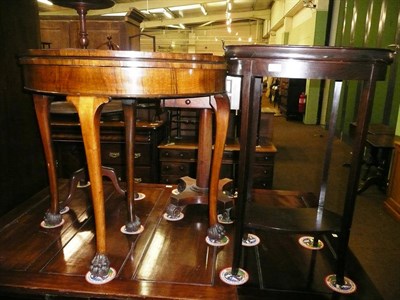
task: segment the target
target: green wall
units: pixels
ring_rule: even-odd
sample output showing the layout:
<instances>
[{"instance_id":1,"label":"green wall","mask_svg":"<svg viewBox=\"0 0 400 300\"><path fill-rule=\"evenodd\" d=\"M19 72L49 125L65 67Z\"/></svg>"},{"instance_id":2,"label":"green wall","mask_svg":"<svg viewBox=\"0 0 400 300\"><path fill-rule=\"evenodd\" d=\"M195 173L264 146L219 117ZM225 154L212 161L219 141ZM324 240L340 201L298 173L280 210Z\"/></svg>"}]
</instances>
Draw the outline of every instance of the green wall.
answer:
<instances>
[{"instance_id":1,"label":"green wall","mask_svg":"<svg viewBox=\"0 0 400 300\"><path fill-rule=\"evenodd\" d=\"M340 0L339 18L337 23L336 46L364 47L375 48L388 48L388 45L395 43L396 31L400 7L400 0ZM390 114L388 118L385 118L384 113L388 87L388 80L377 83L371 119L371 123L383 123L397 128L397 136L400 132L399 114L400 96L400 84L396 84L394 92L393 101L390 107ZM340 119L338 123L343 128L338 128L343 134L348 135L349 123L355 121L354 117L357 112L357 97L360 88L360 84L356 82L346 82L347 88L346 96L346 101L340 108L342 112L338 114ZM399 68L397 64L397 78L396 83L400 81ZM382 14L382 7L387 9L384 9Z\"/></svg>"}]
</instances>

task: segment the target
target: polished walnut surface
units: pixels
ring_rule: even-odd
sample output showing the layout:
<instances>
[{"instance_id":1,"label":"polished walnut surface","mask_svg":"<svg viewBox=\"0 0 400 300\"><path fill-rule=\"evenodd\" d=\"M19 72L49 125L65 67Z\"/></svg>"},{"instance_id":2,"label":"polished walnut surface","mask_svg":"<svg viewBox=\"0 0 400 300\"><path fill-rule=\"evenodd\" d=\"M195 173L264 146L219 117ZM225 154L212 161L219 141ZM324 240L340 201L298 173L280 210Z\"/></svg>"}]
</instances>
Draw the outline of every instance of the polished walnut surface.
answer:
<instances>
[{"instance_id":1,"label":"polished walnut surface","mask_svg":"<svg viewBox=\"0 0 400 300\"><path fill-rule=\"evenodd\" d=\"M198 156L202 167L197 177L197 186L209 190L207 197L202 198L209 208L209 227L217 227L217 212L218 182L229 117L229 100L225 93L226 62L224 58L206 54L180 54L78 49L63 49L59 50L47 49L45 50L28 50L27 54L20 57L24 79L25 89L32 92L48 169L51 200L50 207L44 218L45 227L62 226L63 220L60 212L67 202L59 200L56 174L49 122L49 107L54 95L65 95L67 101L73 104L79 116L91 187L92 198L96 224L96 253L90 268L89 278L102 279L107 278L112 270L108 256L103 183L104 169L102 165L99 137L100 117L103 106L112 99L122 100L124 117L126 149L127 182L126 197L128 203L127 212L127 221L124 226L129 233L137 232L144 226L140 222L140 216L136 214L135 204L134 171L134 152L136 99L172 98L190 97L194 103L201 97L204 104L195 108L201 108L202 124L199 136L202 146ZM216 126L214 152L211 158L212 137L211 128L211 109L215 111ZM110 178L116 183L116 178Z\"/></svg>"},{"instance_id":2,"label":"polished walnut surface","mask_svg":"<svg viewBox=\"0 0 400 300\"><path fill-rule=\"evenodd\" d=\"M179 54L146 52L75 49L63 49L57 50L45 49L43 50L31 50L20 58L20 64L25 65L23 69L25 88L33 91L54 94L83 95L95 95L117 97L163 98L168 97L194 97L221 93L225 92L226 63L223 57L204 54Z\"/></svg>"}]
</instances>

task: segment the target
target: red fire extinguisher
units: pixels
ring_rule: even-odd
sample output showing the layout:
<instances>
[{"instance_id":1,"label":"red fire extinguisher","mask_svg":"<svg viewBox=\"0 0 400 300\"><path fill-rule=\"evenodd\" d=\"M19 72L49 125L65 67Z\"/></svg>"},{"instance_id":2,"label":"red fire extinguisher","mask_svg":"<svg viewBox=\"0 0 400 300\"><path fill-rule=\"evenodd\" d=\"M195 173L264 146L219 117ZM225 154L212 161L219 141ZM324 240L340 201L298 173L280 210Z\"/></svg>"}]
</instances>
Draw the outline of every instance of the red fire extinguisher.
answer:
<instances>
[{"instance_id":1,"label":"red fire extinguisher","mask_svg":"<svg viewBox=\"0 0 400 300\"><path fill-rule=\"evenodd\" d=\"M299 97L298 105L298 109L299 113L303 113L305 112L306 96L304 92L302 92Z\"/></svg>"}]
</instances>

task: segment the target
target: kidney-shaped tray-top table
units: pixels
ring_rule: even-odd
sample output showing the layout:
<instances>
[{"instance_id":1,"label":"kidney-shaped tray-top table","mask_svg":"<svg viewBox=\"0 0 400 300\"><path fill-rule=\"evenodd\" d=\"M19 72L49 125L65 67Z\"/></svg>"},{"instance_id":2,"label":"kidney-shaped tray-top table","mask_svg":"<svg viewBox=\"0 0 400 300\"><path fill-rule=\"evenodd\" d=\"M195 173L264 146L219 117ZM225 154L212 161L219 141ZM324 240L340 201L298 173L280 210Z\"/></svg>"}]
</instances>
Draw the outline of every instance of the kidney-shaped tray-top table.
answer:
<instances>
[{"instance_id":1,"label":"kidney-shaped tray-top table","mask_svg":"<svg viewBox=\"0 0 400 300\"><path fill-rule=\"evenodd\" d=\"M247 277L245 271L239 268L242 248L242 237L246 237L245 232L252 229L271 230L295 233L311 233L316 236L329 232L336 232L339 237L336 275L332 275L333 288L345 293L351 290L344 275L344 268L357 190L363 151L371 113L376 81L384 80L388 66L393 60L394 52L383 49L374 49L297 46L273 46L252 45L248 46L226 46L225 53L228 65L228 75L242 77L241 106L240 153L237 208L233 266L222 271L220 277L235 285ZM262 203L257 203L251 199L252 158L256 145L256 133L262 88L262 80L263 76L283 78L331 79L336 81L334 91L329 128L329 135L324 162L319 199L318 208L284 209L263 207ZM348 180L343 213L339 215L327 210L324 206L328 173L340 96L342 80L357 80L362 83L357 116L357 133L353 145L351 166Z\"/></svg>"},{"instance_id":2,"label":"kidney-shaped tray-top table","mask_svg":"<svg viewBox=\"0 0 400 300\"><path fill-rule=\"evenodd\" d=\"M96 253L87 276L88 282L101 283L109 281L114 275L106 251L104 200L99 135L100 116L102 106L111 100L119 100L123 102L126 142L127 168L127 195L128 221L123 230L128 234L138 232L142 229L139 218L135 215L133 186L134 182L133 168L135 123L134 119L135 99L173 98L180 99L190 107L211 109L215 110L216 126L214 152L212 159L210 181L208 193L210 232L220 232L217 220L217 204L219 175L225 142L229 116L229 100L225 93L226 63L224 58L208 54L182 54L124 51L73 49L57 49L32 50L20 57L23 72L25 88L32 92L46 159L49 177L51 200L51 206L42 223L46 228L62 225L54 160L49 123L49 105L54 95L65 95L67 100L74 104L79 116L90 178L96 230Z\"/></svg>"}]
</instances>

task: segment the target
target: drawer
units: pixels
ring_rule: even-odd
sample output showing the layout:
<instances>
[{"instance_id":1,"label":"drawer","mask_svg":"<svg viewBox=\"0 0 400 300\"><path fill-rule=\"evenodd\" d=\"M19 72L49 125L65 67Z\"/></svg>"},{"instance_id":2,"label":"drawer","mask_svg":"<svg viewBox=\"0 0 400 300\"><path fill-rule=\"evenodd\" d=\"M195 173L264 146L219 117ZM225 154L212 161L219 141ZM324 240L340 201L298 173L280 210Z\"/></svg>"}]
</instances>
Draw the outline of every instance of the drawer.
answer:
<instances>
[{"instance_id":1,"label":"drawer","mask_svg":"<svg viewBox=\"0 0 400 300\"><path fill-rule=\"evenodd\" d=\"M273 173L274 169L273 166L267 165L255 165L254 167L253 174L253 178L259 177L268 178L273 178Z\"/></svg>"},{"instance_id":2,"label":"drawer","mask_svg":"<svg viewBox=\"0 0 400 300\"><path fill-rule=\"evenodd\" d=\"M135 159L134 163L137 165L149 165L151 164L152 156L152 149L151 144L147 143L141 144L143 143L136 143L135 146L134 150L135 154L134 155Z\"/></svg>"},{"instance_id":3,"label":"drawer","mask_svg":"<svg viewBox=\"0 0 400 300\"><path fill-rule=\"evenodd\" d=\"M183 176L173 175L161 175L160 182L160 183L165 184L178 184L179 179Z\"/></svg>"},{"instance_id":4,"label":"drawer","mask_svg":"<svg viewBox=\"0 0 400 300\"><path fill-rule=\"evenodd\" d=\"M267 165L256 165L258 166L254 166L253 175L253 188L272 188L273 178L273 173L274 169L273 166Z\"/></svg>"},{"instance_id":5,"label":"drawer","mask_svg":"<svg viewBox=\"0 0 400 300\"><path fill-rule=\"evenodd\" d=\"M226 163L231 162L235 162L239 161L239 151L224 151L223 156L223 162Z\"/></svg>"},{"instance_id":6,"label":"drawer","mask_svg":"<svg viewBox=\"0 0 400 300\"><path fill-rule=\"evenodd\" d=\"M273 164L275 155L274 153L263 152L261 153L257 153L255 154L254 163L257 164Z\"/></svg>"},{"instance_id":7,"label":"drawer","mask_svg":"<svg viewBox=\"0 0 400 300\"><path fill-rule=\"evenodd\" d=\"M174 161L178 160L183 161L181 160L192 161L196 161L197 157L197 151L193 150L189 150L171 149L161 149L160 154L160 160L169 161Z\"/></svg>"},{"instance_id":8,"label":"drawer","mask_svg":"<svg viewBox=\"0 0 400 300\"><path fill-rule=\"evenodd\" d=\"M147 183L154 183L154 179L152 178L151 169L150 167L145 167L141 166L143 167L135 167L134 174L135 182L138 183L142 183L140 182ZM116 165L114 166L108 166L113 168L116 173L118 180L125 182L126 182L126 169L125 165Z\"/></svg>"},{"instance_id":9,"label":"drawer","mask_svg":"<svg viewBox=\"0 0 400 300\"><path fill-rule=\"evenodd\" d=\"M105 143L101 145L101 154L102 164L107 165L126 165L125 148L125 144L121 143ZM151 148L150 144L135 144L135 159L134 163L137 165L149 165L151 161Z\"/></svg>"},{"instance_id":10,"label":"drawer","mask_svg":"<svg viewBox=\"0 0 400 300\"><path fill-rule=\"evenodd\" d=\"M195 164L187 163L178 163L166 162L162 162L161 165L161 175L172 175L187 176L194 172Z\"/></svg>"},{"instance_id":11,"label":"drawer","mask_svg":"<svg viewBox=\"0 0 400 300\"><path fill-rule=\"evenodd\" d=\"M253 188L256 189L272 189L273 180L271 179L255 178L253 181Z\"/></svg>"},{"instance_id":12,"label":"drawer","mask_svg":"<svg viewBox=\"0 0 400 300\"><path fill-rule=\"evenodd\" d=\"M151 170L151 168L150 167L140 166L139 167L135 167L135 171L134 175L135 181L137 183L143 182L141 183L153 183L154 181L152 177Z\"/></svg>"}]
</instances>

